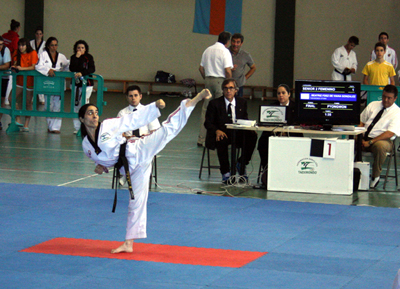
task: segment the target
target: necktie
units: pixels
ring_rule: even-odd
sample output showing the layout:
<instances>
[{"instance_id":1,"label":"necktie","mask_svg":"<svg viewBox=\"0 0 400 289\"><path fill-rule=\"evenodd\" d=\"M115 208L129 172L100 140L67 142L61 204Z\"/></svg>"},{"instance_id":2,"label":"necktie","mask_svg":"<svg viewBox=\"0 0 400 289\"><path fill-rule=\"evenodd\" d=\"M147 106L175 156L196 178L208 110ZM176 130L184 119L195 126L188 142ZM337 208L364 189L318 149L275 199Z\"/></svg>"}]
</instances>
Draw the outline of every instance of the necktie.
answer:
<instances>
[{"instance_id":1,"label":"necktie","mask_svg":"<svg viewBox=\"0 0 400 289\"><path fill-rule=\"evenodd\" d=\"M227 111L228 116L230 120L230 123L232 123L232 105L233 104L229 103Z\"/></svg>"},{"instance_id":2,"label":"necktie","mask_svg":"<svg viewBox=\"0 0 400 289\"><path fill-rule=\"evenodd\" d=\"M365 134L364 135L364 140L368 140L368 138L369 134L374 126L380 119L385 109L386 108L382 108L379 112L375 117L372 122L369 126Z\"/></svg>"},{"instance_id":3,"label":"necktie","mask_svg":"<svg viewBox=\"0 0 400 289\"><path fill-rule=\"evenodd\" d=\"M132 133L133 136L140 137L139 130L140 129L135 129L137 130L133 130ZM138 111L137 110L135 107L132 112Z\"/></svg>"}]
</instances>

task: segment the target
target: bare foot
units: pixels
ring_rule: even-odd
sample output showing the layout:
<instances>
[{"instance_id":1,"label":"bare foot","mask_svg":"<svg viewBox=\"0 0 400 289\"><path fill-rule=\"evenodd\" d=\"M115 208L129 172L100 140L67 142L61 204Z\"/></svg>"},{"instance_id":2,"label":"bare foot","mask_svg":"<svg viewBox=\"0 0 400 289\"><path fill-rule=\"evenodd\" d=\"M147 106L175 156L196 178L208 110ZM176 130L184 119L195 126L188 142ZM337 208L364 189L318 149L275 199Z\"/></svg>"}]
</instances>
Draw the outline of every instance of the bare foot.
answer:
<instances>
[{"instance_id":1,"label":"bare foot","mask_svg":"<svg viewBox=\"0 0 400 289\"><path fill-rule=\"evenodd\" d=\"M203 89L201 92L196 95L193 99L189 100L186 104L187 107L194 106L203 99L208 99L212 97L212 96L209 90L207 89Z\"/></svg>"},{"instance_id":2,"label":"bare foot","mask_svg":"<svg viewBox=\"0 0 400 289\"><path fill-rule=\"evenodd\" d=\"M111 252L112 254L124 252L130 253L133 252L133 240L126 240L121 246L115 249L112 249Z\"/></svg>"},{"instance_id":3,"label":"bare foot","mask_svg":"<svg viewBox=\"0 0 400 289\"><path fill-rule=\"evenodd\" d=\"M160 109L166 108L164 107L166 106L164 101L161 99L160 99L156 101L156 106Z\"/></svg>"}]
</instances>

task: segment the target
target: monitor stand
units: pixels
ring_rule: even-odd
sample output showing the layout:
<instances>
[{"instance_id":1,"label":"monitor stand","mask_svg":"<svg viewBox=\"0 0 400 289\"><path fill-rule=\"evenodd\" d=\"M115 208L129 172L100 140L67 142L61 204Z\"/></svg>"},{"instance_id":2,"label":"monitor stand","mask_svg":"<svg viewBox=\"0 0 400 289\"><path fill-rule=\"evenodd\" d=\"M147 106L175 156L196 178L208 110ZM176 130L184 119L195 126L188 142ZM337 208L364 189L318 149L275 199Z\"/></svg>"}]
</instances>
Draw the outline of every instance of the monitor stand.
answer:
<instances>
[{"instance_id":1,"label":"monitor stand","mask_svg":"<svg viewBox=\"0 0 400 289\"><path fill-rule=\"evenodd\" d=\"M323 126L323 130L326 131L331 131L333 126L332 124L324 124Z\"/></svg>"}]
</instances>

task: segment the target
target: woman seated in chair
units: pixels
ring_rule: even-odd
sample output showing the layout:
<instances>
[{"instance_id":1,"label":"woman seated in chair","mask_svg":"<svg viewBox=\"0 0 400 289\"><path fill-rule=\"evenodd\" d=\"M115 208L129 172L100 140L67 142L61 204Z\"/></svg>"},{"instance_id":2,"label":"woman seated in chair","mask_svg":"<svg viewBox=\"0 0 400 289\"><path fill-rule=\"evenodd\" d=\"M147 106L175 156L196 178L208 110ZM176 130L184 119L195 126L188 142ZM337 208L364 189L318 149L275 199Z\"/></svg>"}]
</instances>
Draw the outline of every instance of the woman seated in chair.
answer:
<instances>
[{"instance_id":1,"label":"woman seated in chair","mask_svg":"<svg viewBox=\"0 0 400 289\"><path fill-rule=\"evenodd\" d=\"M295 102L290 99L291 94L289 86L285 84L279 84L277 91L277 100L270 105L279 105L287 107L286 112L287 125L290 125L294 123L296 117L295 106ZM269 137L273 135L273 132L266 132L265 130L260 138L258 144L258 149L261 161L261 170L265 170L268 164L268 153ZM290 136L303 136L302 134L298 133L291 133ZM281 136L287 136L286 132L281 134Z\"/></svg>"}]
</instances>

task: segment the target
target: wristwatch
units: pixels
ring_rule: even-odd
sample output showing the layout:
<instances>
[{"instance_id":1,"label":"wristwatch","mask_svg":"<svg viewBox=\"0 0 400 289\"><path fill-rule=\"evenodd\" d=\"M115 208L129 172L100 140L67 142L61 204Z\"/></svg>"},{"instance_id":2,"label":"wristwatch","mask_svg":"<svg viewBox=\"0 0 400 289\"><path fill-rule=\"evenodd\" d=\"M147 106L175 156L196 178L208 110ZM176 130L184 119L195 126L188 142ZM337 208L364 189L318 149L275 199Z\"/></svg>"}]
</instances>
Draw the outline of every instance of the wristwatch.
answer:
<instances>
[{"instance_id":1,"label":"wristwatch","mask_svg":"<svg viewBox=\"0 0 400 289\"><path fill-rule=\"evenodd\" d=\"M372 145L373 144L372 140L369 140L369 145Z\"/></svg>"}]
</instances>

